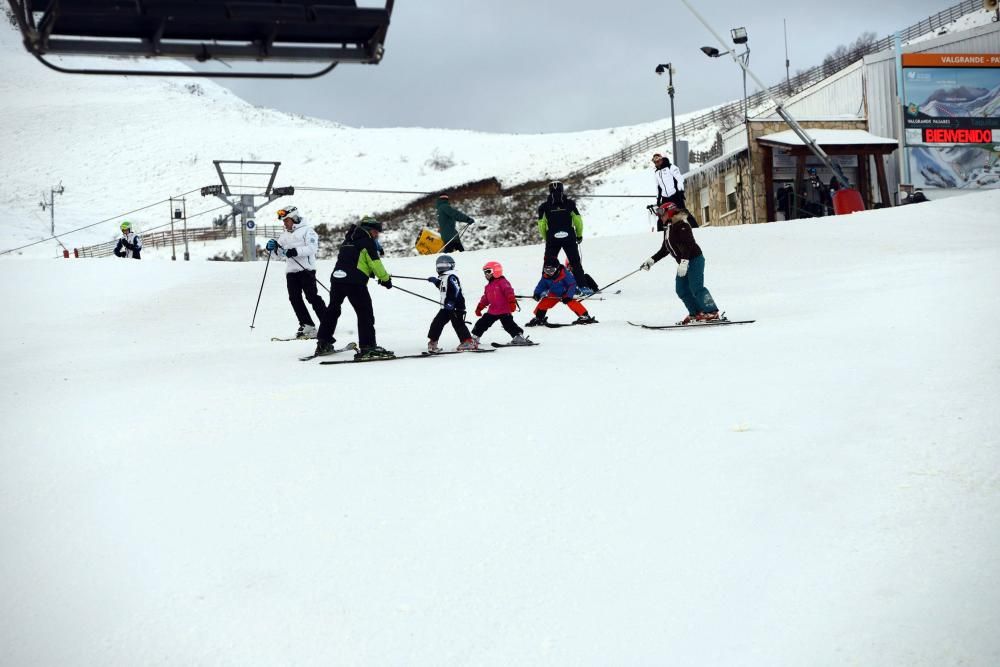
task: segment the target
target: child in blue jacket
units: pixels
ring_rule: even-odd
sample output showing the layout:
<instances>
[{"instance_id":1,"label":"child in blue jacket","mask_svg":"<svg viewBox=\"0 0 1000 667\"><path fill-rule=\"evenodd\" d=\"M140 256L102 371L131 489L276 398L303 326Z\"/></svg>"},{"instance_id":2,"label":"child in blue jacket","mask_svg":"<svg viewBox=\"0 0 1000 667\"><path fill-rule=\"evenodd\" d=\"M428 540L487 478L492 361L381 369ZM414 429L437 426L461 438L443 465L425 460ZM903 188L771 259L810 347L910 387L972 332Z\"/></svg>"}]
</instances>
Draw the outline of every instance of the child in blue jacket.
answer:
<instances>
[{"instance_id":1,"label":"child in blue jacket","mask_svg":"<svg viewBox=\"0 0 1000 667\"><path fill-rule=\"evenodd\" d=\"M546 257L543 268L542 277L534 289L533 297L538 303L534 311L534 316L525 326L547 325L547 311L560 302L565 304L579 317L572 324L589 324L597 322L582 304L574 298L577 290L577 283L572 273L561 266L556 258Z\"/></svg>"}]
</instances>

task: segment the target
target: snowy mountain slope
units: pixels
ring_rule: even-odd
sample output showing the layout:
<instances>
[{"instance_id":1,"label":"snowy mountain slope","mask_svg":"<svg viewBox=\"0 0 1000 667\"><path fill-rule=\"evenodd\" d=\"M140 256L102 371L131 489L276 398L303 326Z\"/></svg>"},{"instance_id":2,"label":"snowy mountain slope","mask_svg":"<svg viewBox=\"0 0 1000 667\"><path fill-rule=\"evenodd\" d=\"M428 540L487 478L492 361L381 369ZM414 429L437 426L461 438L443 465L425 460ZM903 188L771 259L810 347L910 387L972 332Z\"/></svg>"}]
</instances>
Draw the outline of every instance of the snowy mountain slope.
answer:
<instances>
[{"instance_id":1,"label":"snowy mountain slope","mask_svg":"<svg viewBox=\"0 0 1000 667\"><path fill-rule=\"evenodd\" d=\"M10 216L0 227L0 251L49 236L49 214L39 208L40 193L61 182L67 191L56 199L56 232L67 231L219 181L212 160L273 160L282 162L276 185L415 191L434 191L493 176L506 185L560 176L670 125L669 118L633 127L550 135L503 135L464 131L414 128L360 129L255 107L210 81L60 75L41 66L19 46L15 33L0 29L0 104L5 122L0 127L0 152L13 158L0 162L0 202ZM392 209L412 200L414 195L312 192L300 191L294 201L314 222L341 223L371 211ZM115 235L114 222L75 234L63 241L71 248L106 241ZM140 231L170 221L167 203L129 216ZM188 215L215 208L221 202L194 194L189 197ZM230 176L230 181L262 192L266 177ZM60 250L53 241L27 254L50 257ZM135 67L165 67L137 60Z\"/></svg>"},{"instance_id":2,"label":"snowy mountain slope","mask_svg":"<svg viewBox=\"0 0 1000 667\"><path fill-rule=\"evenodd\" d=\"M4 428L0 461L0 663L15 665L217 664L498 665L993 665L999 662L1000 459L1000 366L995 343L1000 324L1000 192L836 218L696 231L707 258L707 285L730 316L758 318L752 326L654 333L627 326L626 320L666 322L681 316L669 260L621 282L622 294L591 304L598 326L532 332L540 348L329 368L294 360L309 344L267 342L294 329L278 266L271 265L253 333L248 328L264 267L257 264L23 260L0 263L7 323L0 332L0 397ZM401 353L421 349L434 306L398 291L374 288L380 343ZM588 239L586 265L602 284L624 275L657 248L657 234ZM458 269L470 297L480 294L482 261L500 259L519 293L535 284L541 249L536 246L458 255ZM423 276L433 269L430 258L387 259L394 273ZM348 310L338 338L350 340L355 320ZM432 296L429 286L399 280L400 285ZM325 283L333 264L325 259L318 273ZM495 326L486 340L506 338Z\"/></svg>"}]
</instances>

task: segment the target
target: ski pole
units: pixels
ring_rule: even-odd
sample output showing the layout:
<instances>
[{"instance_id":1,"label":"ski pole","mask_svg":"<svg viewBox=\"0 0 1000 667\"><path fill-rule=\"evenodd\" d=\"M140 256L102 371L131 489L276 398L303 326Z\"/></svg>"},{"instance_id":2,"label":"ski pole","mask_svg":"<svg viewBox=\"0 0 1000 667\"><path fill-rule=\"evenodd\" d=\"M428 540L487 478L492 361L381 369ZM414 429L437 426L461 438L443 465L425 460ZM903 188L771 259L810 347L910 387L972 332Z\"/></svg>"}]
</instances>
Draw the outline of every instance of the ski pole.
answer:
<instances>
[{"instance_id":1,"label":"ski pole","mask_svg":"<svg viewBox=\"0 0 1000 667\"><path fill-rule=\"evenodd\" d=\"M319 279L314 276L315 282L330 294L330 289L325 286ZM298 266L304 270L309 270L298 261L296 257L291 257L292 260L295 261ZM276 243L277 247L283 249L283 247ZM270 258L270 251L269 253L269 260Z\"/></svg>"},{"instance_id":2,"label":"ski pole","mask_svg":"<svg viewBox=\"0 0 1000 667\"><path fill-rule=\"evenodd\" d=\"M271 257L271 253L272 252L268 251L268 257L265 265L265 269L257 301L253 315L252 320L250 327L253 331L255 320L256 314L258 310L264 285L266 278L268 268Z\"/></svg>"},{"instance_id":3,"label":"ski pole","mask_svg":"<svg viewBox=\"0 0 1000 667\"><path fill-rule=\"evenodd\" d=\"M415 280L423 281L427 282L427 278L424 278L408 276L393 274L392 274L391 278L399 278Z\"/></svg>"},{"instance_id":4,"label":"ski pole","mask_svg":"<svg viewBox=\"0 0 1000 667\"><path fill-rule=\"evenodd\" d=\"M434 303L440 307L441 305L439 301L424 296L397 286L393 285L393 288L399 290L403 292L417 297L423 299L430 301ZM465 321L466 324L471 324L471 322Z\"/></svg>"},{"instance_id":5,"label":"ski pole","mask_svg":"<svg viewBox=\"0 0 1000 667\"><path fill-rule=\"evenodd\" d=\"M606 285L602 287L596 291L591 295L579 299L581 302L601 292L609 287L642 270L643 269L639 268Z\"/></svg>"},{"instance_id":6,"label":"ski pole","mask_svg":"<svg viewBox=\"0 0 1000 667\"><path fill-rule=\"evenodd\" d=\"M472 222L466 224L464 228L454 236L447 242L441 247L444 248L450 244L455 241L460 241L461 237L470 227L474 227L476 223Z\"/></svg>"},{"instance_id":7,"label":"ski pole","mask_svg":"<svg viewBox=\"0 0 1000 667\"><path fill-rule=\"evenodd\" d=\"M436 304L436 305L440 306L440 303L436 300L416 293L397 286L393 285L393 289L394 288L403 292L431 302Z\"/></svg>"}]
</instances>

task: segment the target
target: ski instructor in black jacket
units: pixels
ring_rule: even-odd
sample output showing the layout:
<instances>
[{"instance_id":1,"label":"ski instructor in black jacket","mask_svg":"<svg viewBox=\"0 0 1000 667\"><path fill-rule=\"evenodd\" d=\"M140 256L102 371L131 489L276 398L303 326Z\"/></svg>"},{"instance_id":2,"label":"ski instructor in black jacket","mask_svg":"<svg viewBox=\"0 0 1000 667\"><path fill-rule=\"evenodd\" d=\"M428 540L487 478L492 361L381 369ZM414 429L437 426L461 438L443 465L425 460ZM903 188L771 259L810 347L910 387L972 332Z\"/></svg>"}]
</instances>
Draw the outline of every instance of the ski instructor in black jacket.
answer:
<instances>
[{"instance_id":1,"label":"ski instructor in black jacket","mask_svg":"<svg viewBox=\"0 0 1000 667\"><path fill-rule=\"evenodd\" d=\"M372 300L368 288L368 282L371 277L376 277L380 285L388 289L392 287L391 277L382 264L376 240L382 230L382 224L373 217L367 215L359 224L351 227L340 246L336 264L331 277L330 304L322 318L317 337L316 357L333 353L334 336L344 300L349 300L356 313L358 321L359 351L354 359L363 360L395 356L392 352L377 346Z\"/></svg>"},{"instance_id":2,"label":"ski instructor in black jacket","mask_svg":"<svg viewBox=\"0 0 1000 667\"><path fill-rule=\"evenodd\" d=\"M583 239L583 222L574 200L565 197L563 183L554 180L549 186L549 194L547 199L538 209L538 229L545 243L544 259L558 260L560 250L564 251L570 263L573 275L578 285L586 284L584 271L578 248Z\"/></svg>"}]
</instances>

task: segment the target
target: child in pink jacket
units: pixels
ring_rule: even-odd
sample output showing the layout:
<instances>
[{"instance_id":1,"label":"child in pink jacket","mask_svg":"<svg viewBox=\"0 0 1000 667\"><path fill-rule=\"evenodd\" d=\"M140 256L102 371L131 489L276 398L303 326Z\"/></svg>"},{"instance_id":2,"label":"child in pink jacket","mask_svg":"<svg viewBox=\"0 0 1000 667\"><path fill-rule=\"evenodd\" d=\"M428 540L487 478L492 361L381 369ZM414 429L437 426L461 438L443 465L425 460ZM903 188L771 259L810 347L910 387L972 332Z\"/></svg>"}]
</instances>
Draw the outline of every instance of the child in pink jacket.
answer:
<instances>
[{"instance_id":1,"label":"child in pink jacket","mask_svg":"<svg viewBox=\"0 0 1000 667\"><path fill-rule=\"evenodd\" d=\"M472 336L477 345L481 336L498 320L506 331L512 336L511 345L528 345L533 344L523 336L523 330L514 321L512 314L517 308L517 301L512 287L508 280L503 276L503 268L498 262L490 261L483 266L484 275L488 281L484 293L475 310L475 314L480 318L475 324L472 330ZM487 313L483 315L483 310L488 307Z\"/></svg>"}]
</instances>

